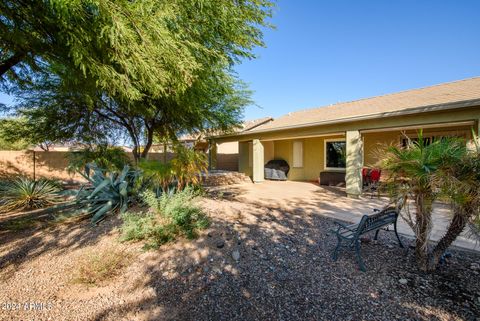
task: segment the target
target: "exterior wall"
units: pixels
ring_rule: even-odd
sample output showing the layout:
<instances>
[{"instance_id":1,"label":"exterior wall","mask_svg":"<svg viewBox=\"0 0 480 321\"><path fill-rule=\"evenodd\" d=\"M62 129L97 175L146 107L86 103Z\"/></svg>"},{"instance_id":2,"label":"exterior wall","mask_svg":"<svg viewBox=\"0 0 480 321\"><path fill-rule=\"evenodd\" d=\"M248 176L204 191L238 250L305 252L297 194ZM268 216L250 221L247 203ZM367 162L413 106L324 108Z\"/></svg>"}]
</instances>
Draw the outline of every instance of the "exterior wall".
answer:
<instances>
[{"instance_id":1,"label":"exterior wall","mask_svg":"<svg viewBox=\"0 0 480 321\"><path fill-rule=\"evenodd\" d=\"M288 175L289 180L310 181L318 181L320 171L323 171L325 166L324 161L324 140L326 139L345 138L342 136L334 135L332 136L318 137L299 139L295 141L303 141L303 167L297 168L292 167L293 161L293 140L282 140L274 141L274 153L275 159L283 159L287 161L290 166L290 171Z\"/></svg>"},{"instance_id":2,"label":"exterior wall","mask_svg":"<svg viewBox=\"0 0 480 321\"><path fill-rule=\"evenodd\" d=\"M274 142L272 141L264 141L262 143L264 147L264 160L265 164L269 161L274 159Z\"/></svg>"},{"instance_id":3,"label":"exterior wall","mask_svg":"<svg viewBox=\"0 0 480 321\"><path fill-rule=\"evenodd\" d=\"M222 170L237 171L239 170L239 142L228 142L226 143L217 144L216 169Z\"/></svg>"},{"instance_id":4,"label":"exterior wall","mask_svg":"<svg viewBox=\"0 0 480 321\"><path fill-rule=\"evenodd\" d=\"M324 139L344 137L344 133L348 131L360 131L363 142L363 165L374 167L381 156L381 148L387 145L400 143L402 133L401 129L393 130L389 128L399 128L413 126L420 128L425 125L427 127L423 130L424 136L435 135L442 135L449 136L458 135L470 139L472 126L466 125L459 127L447 126L455 122L474 122L473 129L480 132L480 106L476 106L448 111L439 111L408 115L387 117L379 119L340 123L336 124L276 131L220 138L219 141L240 140L240 146L246 146L239 149L239 171L251 176L252 172L249 162L249 155L248 142L254 139L260 139L265 147L265 163L269 160L271 153L267 142L273 142L273 155L275 159L285 159L291 167L289 175L289 180L317 181L320 171L324 170ZM293 144L295 140L303 142L303 168L293 168ZM417 137L417 129L403 131L410 137ZM427 128L431 125L439 126L435 128Z\"/></svg>"},{"instance_id":5,"label":"exterior wall","mask_svg":"<svg viewBox=\"0 0 480 321\"><path fill-rule=\"evenodd\" d=\"M378 162L381 158L383 149L384 149L389 145L394 145L399 144L404 136L405 135L411 138L414 138L418 136L418 130L409 130L404 132L398 131L379 132L371 133L365 133L362 135L364 143L364 165L366 166L373 167L378 166ZM471 127L465 126L461 127L454 127L442 129L438 128L423 129L423 134L425 137L432 136L455 136L464 137L467 139L471 139Z\"/></svg>"},{"instance_id":6,"label":"exterior wall","mask_svg":"<svg viewBox=\"0 0 480 321\"><path fill-rule=\"evenodd\" d=\"M42 177L46 178L57 179L68 181L83 181L84 179L80 175L68 173L66 169L68 165L68 161L67 156L68 152L64 151L35 151L35 174L38 178ZM21 175L33 177L34 167L32 151L0 151L0 177L5 177L15 175ZM163 162L164 158L163 153L149 153L148 159ZM173 153L167 153L167 161L173 158ZM133 156L129 154L129 155L133 161Z\"/></svg>"},{"instance_id":7,"label":"exterior wall","mask_svg":"<svg viewBox=\"0 0 480 321\"><path fill-rule=\"evenodd\" d=\"M239 164L238 162L239 171L244 173L248 176L252 176L253 173L252 168L249 163L249 156L250 150L249 152L250 146L249 142L239 142Z\"/></svg>"}]
</instances>

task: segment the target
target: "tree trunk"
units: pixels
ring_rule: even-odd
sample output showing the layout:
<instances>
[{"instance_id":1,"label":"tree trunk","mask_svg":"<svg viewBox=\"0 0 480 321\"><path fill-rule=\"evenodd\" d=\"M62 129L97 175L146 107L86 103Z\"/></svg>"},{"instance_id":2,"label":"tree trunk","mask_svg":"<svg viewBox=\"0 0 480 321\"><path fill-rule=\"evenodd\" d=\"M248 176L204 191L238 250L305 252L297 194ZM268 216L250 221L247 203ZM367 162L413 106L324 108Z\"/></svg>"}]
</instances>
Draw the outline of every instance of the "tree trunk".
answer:
<instances>
[{"instance_id":1,"label":"tree trunk","mask_svg":"<svg viewBox=\"0 0 480 321\"><path fill-rule=\"evenodd\" d=\"M416 197L416 243L415 252L417 263L422 271L426 271L428 268L428 243L430 231L431 223L431 213L432 209L431 202L424 194L418 194Z\"/></svg>"},{"instance_id":2,"label":"tree trunk","mask_svg":"<svg viewBox=\"0 0 480 321\"><path fill-rule=\"evenodd\" d=\"M153 143L153 129L147 127L147 133L146 138L147 140L143 150L140 156L142 160L143 159L147 159L146 158L148 155L148 153Z\"/></svg>"},{"instance_id":3,"label":"tree trunk","mask_svg":"<svg viewBox=\"0 0 480 321\"><path fill-rule=\"evenodd\" d=\"M25 56L26 55L22 53L19 53L15 54L11 57L7 59L0 64L0 77L2 76L8 71L23 60Z\"/></svg>"},{"instance_id":4,"label":"tree trunk","mask_svg":"<svg viewBox=\"0 0 480 321\"><path fill-rule=\"evenodd\" d=\"M454 215L450 224L445 234L436 245L429 257L429 261L428 270L432 271L435 270L441 258L447 249L453 242L461 233L464 229L470 217L472 212L459 207L454 207Z\"/></svg>"},{"instance_id":5,"label":"tree trunk","mask_svg":"<svg viewBox=\"0 0 480 321\"><path fill-rule=\"evenodd\" d=\"M134 146L132 150L132 152L134 159L135 164L138 164L140 158L139 151L139 146L136 144L134 144Z\"/></svg>"}]
</instances>

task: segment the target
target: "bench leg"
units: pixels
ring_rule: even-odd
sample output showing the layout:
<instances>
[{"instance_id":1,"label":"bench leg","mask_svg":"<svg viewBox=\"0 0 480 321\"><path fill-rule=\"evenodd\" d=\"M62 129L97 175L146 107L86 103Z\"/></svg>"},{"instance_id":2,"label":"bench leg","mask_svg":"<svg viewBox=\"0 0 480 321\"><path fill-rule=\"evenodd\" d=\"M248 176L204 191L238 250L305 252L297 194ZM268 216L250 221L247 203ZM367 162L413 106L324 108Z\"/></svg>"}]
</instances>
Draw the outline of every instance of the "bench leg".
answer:
<instances>
[{"instance_id":1,"label":"bench leg","mask_svg":"<svg viewBox=\"0 0 480 321\"><path fill-rule=\"evenodd\" d=\"M394 231L399 243L399 246L402 248L404 248L404 246L399 237L397 230L397 224L395 221L394 226Z\"/></svg>"},{"instance_id":2,"label":"bench leg","mask_svg":"<svg viewBox=\"0 0 480 321\"><path fill-rule=\"evenodd\" d=\"M361 271L366 272L366 269L363 261L361 257L360 248L360 241L358 240L356 241L355 242L355 250L359 267Z\"/></svg>"},{"instance_id":3,"label":"bench leg","mask_svg":"<svg viewBox=\"0 0 480 321\"><path fill-rule=\"evenodd\" d=\"M376 233L375 234L374 240L377 240L378 238L378 236L380 229L377 229Z\"/></svg>"},{"instance_id":4,"label":"bench leg","mask_svg":"<svg viewBox=\"0 0 480 321\"><path fill-rule=\"evenodd\" d=\"M338 252L340 249L342 241L340 237L337 236L338 242L337 240L337 245L332 255L333 262L334 261L336 261L338 257Z\"/></svg>"}]
</instances>

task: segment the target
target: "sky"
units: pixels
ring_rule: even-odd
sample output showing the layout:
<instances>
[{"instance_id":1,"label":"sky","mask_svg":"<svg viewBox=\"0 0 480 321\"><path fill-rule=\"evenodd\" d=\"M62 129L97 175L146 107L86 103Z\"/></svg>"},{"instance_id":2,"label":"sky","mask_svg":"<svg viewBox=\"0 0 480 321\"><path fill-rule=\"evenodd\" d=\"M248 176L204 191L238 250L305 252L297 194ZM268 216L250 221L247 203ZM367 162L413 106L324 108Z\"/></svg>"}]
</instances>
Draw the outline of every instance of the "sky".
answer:
<instances>
[{"instance_id":1,"label":"sky","mask_svg":"<svg viewBox=\"0 0 480 321\"><path fill-rule=\"evenodd\" d=\"M271 22L277 27L273 30L269 29L264 30L264 37L267 47L254 49L259 59L246 61L235 68L239 77L249 84L254 93L253 98L255 105L246 107L244 119L252 119L268 116L277 117L292 111L321 106L437 84L476 76L480 76L480 1L458 0L419 0L413 1L335 0L278 0ZM0 93L0 103L10 104L12 99Z\"/></svg>"},{"instance_id":2,"label":"sky","mask_svg":"<svg viewBox=\"0 0 480 321\"><path fill-rule=\"evenodd\" d=\"M239 77L248 83L254 92L253 98L258 106L248 106L245 111L245 120L268 116L277 117L292 111L328 105L344 101L348 101L472 77L480 76L480 1L454 0L443 0L429 1L425 0L409 1L337 0L333 1L279 0L271 22L276 26L276 30L264 30L264 37L267 47L254 50L259 59L247 61L236 67Z\"/></svg>"}]
</instances>

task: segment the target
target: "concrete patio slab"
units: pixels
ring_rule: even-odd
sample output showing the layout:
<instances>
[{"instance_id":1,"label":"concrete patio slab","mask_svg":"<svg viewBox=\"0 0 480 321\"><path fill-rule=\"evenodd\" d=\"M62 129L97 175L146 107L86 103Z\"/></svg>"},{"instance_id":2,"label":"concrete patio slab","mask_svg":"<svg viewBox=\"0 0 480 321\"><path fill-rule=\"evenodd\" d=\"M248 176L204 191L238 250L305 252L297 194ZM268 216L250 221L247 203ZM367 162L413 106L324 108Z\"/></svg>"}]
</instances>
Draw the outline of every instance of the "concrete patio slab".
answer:
<instances>
[{"instance_id":1,"label":"concrete patio slab","mask_svg":"<svg viewBox=\"0 0 480 321\"><path fill-rule=\"evenodd\" d=\"M388 197L372 197L364 195L357 199L347 197L344 188L318 186L316 183L288 181L266 181L258 184L249 183L217 187L216 190L231 193L240 201L267 207L277 208L298 213L317 214L344 221L355 223L365 214L371 214L375 208L381 209L388 204ZM431 234L431 241L437 241L442 237L448 225L450 209L446 204L435 204L433 216L434 224ZM454 242L454 246L464 249L476 251L480 251L480 245L464 233ZM398 231L405 236L413 237L413 232L403 219L399 220Z\"/></svg>"}]
</instances>

